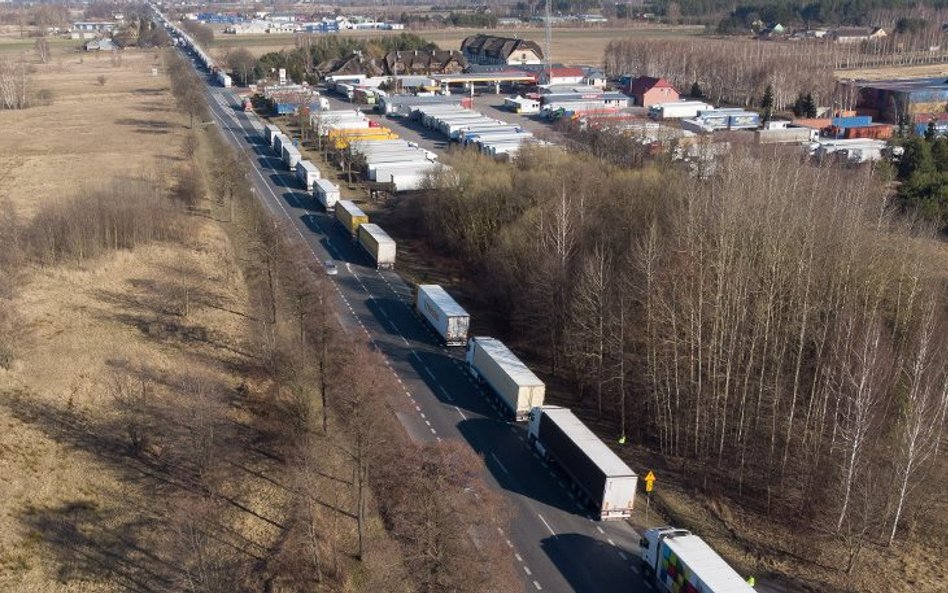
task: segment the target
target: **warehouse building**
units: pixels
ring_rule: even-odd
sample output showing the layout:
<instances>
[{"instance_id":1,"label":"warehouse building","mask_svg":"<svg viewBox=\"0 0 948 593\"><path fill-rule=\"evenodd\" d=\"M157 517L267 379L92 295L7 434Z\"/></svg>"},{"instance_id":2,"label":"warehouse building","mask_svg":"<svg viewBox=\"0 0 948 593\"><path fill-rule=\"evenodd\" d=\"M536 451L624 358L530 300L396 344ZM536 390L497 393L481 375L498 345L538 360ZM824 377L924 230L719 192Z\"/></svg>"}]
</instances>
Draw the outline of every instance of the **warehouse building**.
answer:
<instances>
[{"instance_id":1,"label":"warehouse building","mask_svg":"<svg viewBox=\"0 0 948 593\"><path fill-rule=\"evenodd\" d=\"M462 42L461 50L468 62L475 64L503 64L507 65L542 64L544 57L542 50L536 42L528 40L481 34L466 37Z\"/></svg>"},{"instance_id":2,"label":"warehouse building","mask_svg":"<svg viewBox=\"0 0 948 593\"><path fill-rule=\"evenodd\" d=\"M898 123L905 118L910 120L917 114L937 113L945 112L948 101L948 77L905 79L879 81L854 81L857 91L857 111L891 123Z\"/></svg>"}]
</instances>

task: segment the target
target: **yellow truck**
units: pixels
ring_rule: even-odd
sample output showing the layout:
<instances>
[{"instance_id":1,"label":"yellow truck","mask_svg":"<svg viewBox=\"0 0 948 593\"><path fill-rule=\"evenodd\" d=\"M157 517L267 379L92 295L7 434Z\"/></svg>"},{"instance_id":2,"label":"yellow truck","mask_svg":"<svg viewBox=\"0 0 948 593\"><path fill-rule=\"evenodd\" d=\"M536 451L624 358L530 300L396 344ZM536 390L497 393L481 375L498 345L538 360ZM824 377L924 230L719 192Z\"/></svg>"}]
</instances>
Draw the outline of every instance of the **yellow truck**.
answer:
<instances>
[{"instance_id":1,"label":"yellow truck","mask_svg":"<svg viewBox=\"0 0 948 593\"><path fill-rule=\"evenodd\" d=\"M353 202L349 200L340 200L335 207L335 215L336 219L349 233L355 239L360 225L369 223L369 217Z\"/></svg>"},{"instance_id":2,"label":"yellow truck","mask_svg":"<svg viewBox=\"0 0 948 593\"><path fill-rule=\"evenodd\" d=\"M398 135L386 128L370 128L363 130L336 130L333 132L353 132L351 133L330 133L330 140L335 148L341 150L346 150L352 141L363 140L391 140L398 139Z\"/></svg>"}]
</instances>

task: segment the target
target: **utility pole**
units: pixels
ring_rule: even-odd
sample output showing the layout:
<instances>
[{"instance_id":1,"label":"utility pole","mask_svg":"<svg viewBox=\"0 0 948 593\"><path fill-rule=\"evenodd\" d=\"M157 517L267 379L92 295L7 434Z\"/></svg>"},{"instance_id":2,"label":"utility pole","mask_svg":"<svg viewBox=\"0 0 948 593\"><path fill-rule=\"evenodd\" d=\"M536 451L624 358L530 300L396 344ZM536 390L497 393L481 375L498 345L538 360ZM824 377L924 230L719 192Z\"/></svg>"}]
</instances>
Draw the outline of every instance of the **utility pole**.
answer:
<instances>
[{"instance_id":1,"label":"utility pole","mask_svg":"<svg viewBox=\"0 0 948 593\"><path fill-rule=\"evenodd\" d=\"M552 85L552 63L551 56L552 36L551 13L551 0L546 0L545 5L545 46L544 50L545 56L545 63L547 74L547 83Z\"/></svg>"}]
</instances>

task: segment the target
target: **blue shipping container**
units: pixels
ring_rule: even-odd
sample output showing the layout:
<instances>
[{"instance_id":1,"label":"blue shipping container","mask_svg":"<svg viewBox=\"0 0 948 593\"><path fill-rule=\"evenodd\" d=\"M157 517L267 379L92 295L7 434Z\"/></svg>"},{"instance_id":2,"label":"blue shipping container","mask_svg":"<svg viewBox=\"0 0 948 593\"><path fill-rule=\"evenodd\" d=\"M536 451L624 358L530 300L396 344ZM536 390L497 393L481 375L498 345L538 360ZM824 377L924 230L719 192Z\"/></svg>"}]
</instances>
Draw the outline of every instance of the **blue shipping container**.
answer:
<instances>
[{"instance_id":1,"label":"blue shipping container","mask_svg":"<svg viewBox=\"0 0 948 593\"><path fill-rule=\"evenodd\" d=\"M849 117L841 117L833 118L832 125L841 128L865 127L871 125L872 121L871 116L851 116Z\"/></svg>"}]
</instances>

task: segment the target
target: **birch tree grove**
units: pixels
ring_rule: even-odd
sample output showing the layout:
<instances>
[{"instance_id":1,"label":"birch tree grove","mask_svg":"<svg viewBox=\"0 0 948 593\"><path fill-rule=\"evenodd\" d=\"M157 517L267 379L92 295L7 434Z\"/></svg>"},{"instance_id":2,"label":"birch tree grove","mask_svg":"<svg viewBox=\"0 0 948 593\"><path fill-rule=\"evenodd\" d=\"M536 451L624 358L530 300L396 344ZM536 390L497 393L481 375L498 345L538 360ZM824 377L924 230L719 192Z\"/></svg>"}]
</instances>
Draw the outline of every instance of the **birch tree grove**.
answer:
<instances>
[{"instance_id":1,"label":"birch tree grove","mask_svg":"<svg viewBox=\"0 0 948 593\"><path fill-rule=\"evenodd\" d=\"M768 154L735 153L723 159L708 180L696 180L669 168L627 169L606 164L591 155L525 148L514 166L495 172L497 165L468 154L454 161L455 181L407 206L431 243L469 263L476 285L468 288L508 331L503 337L555 385L550 400L570 406L594 421L607 442L626 437L682 464L694 485L721 493L727 480L734 498L768 516L807 517L849 537L855 551L871 536L882 542L895 539L907 511L924 512L917 502L933 492L925 480L939 459L946 429L948 358L945 302L935 279L940 272L918 247L919 236L891 214L889 194L870 169L823 168ZM816 501L806 494L816 489L827 494ZM444 213L464 213L449 221Z\"/></svg>"}]
</instances>

